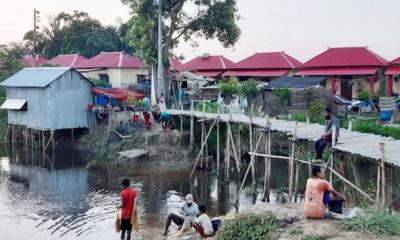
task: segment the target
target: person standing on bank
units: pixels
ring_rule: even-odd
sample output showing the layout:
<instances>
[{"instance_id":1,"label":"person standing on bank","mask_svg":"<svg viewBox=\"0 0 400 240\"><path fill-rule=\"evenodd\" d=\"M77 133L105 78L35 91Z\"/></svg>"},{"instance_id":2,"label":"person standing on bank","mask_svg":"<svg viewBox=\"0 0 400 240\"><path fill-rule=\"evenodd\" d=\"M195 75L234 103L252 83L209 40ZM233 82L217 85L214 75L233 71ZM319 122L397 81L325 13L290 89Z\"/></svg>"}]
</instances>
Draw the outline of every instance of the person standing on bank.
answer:
<instances>
[{"instance_id":1,"label":"person standing on bank","mask_svg":"<svg viewBox=\"0 0 400 240\"><path fill-rule=\"evenodd\" d=\"M125 240L125 234L127 235L126 239L129 240L131 239L132 225L131 221L134 209L134 205L137 197L137 191L134 189L130 187L130 179L126 178L122 180L123 189L120 194L121 196L121 240Z\"/></svg>"},{"instance_id":2,"label":"person standing on bank","mask_svg":"<svg viewBox=\"0 0 400 240\"><path fill-rule=\"evenodd\" d=\"M323 152L327 144L332 142L332 136L333 128L335 125L336 129L336 142L339 136L340 125L339 120L335 117L333 115L332 109L328 107L325 110L325 129L324 133L319 140L315 143L316 159L321 161L323 156Z\"/></svg>"},{"instance_id":3,"label":"person standing on bank","mask_svg":"<svg viewBox=\"0 0 400 240\"><path fill-rule=\"evenodd\" d=\"M186 201L181 204L180 209L180 215L179 215L172 213L169 214L167 220L164 233L163 235L166 236L168 235L168 230L172 220L177 226L181 227L185 221L185 217L189 217L192 223L195 220L199 211L198 206L193 200L193 198L192 194L187 194L185 198Z\"/></svg>"}]
</instances>

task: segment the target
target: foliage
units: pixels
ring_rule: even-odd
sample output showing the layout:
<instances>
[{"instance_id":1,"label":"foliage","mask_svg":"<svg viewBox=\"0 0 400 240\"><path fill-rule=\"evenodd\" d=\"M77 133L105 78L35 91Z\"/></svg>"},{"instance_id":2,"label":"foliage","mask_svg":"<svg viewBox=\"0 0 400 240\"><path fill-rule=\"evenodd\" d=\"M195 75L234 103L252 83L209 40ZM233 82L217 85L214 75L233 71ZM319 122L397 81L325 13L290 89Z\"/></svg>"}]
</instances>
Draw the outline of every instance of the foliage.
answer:
<instances>
[{"instance_id":1,"label":"foliage","mask_svg":"<svg viewBox=\"0 0 400 240\"><path fill-rule=\"evenodd\" d=\"M400 235L400 215L396 213L390 213L382 209L371 209L373 210L368 210L364 213L354 218L340 222L341 225L346 229L351 231L355 231L365 233L385 234L392 235L396 235L396 236Z\"/></svg>"},{"instance_id":2,"label":"foliage","mask_svg":"<svg viewBox=\"0 0 400 240\"><path fill-rule=\"evenodd\" d=\"M35 51L39 53L43 53L48 59L61 54L79 53L87 57L91 57L103 51L125 51L129 53L133 53L133 49L125 42L128 26L130 22L123 24L118 28L111 26L104 26L97 20L90 17L87 12L76 11L72 14L62 12L49 20L49 26L45 27L42 32L36 31L36 35L33 31L26 32L24 39L27 48L32 49L35 41L36 43Z\"/></svg>"},{"instance_id":3,"label":"foliage","mask_svg":"<svg viewBox=\"0 0 400 240\"><path fill-rule=\"evenodd\" d=\"M253 79L251 79L247 81L238 86L237 91L240 96L245 97L250 101L253 99L255 99L258 95L261 89L258 86L258 82Z\"/></svg>"},{"instance_id":4,"label":"foliage","mask_svg":"<svg viewBox=\"0 0 400 240\"><path fill-rule=\"evenodd\" d=\"M19 44L13 43L14 44L6 45L0 45L0 81L3 81L23 68L22 63L22 59L25 53L25 48Z\"/></svg>"},{"instance_id":5,"label":"foliage","mask_svg":"<svg viewBox=\"0 0 400 240\"><path fill-rule=\"evenodd\" d=\"M111 84L107 83L106 81L94 78L89 78L89 79L96 87L111 88Z\"/></svg>"},{"instance_id":6,"label":"foliage","mask_svg":"<svg viewBox=\"0 0 400 240\"><path fill-rule=\"evenodd\" d=\"M310 119L310 122L317 123L323 123L324 121L324 116L322 116L323 107L320 101L314 101L310 103L308 110L309 115Z\"/></svg>"},{"instance_id":7,"label":"foliage","mask_svg":"<svg viewBox=\"0 0 400 240\"><path fill-rule=\"evenodd\" d=\"M163 24L163 51L166 56L165 61L172 55L172 50L177 46L181 37L186 41L192 40L195 37L203 37L206 39L218 39L226 47L233 46L237 41L240 34L240 30L236 23L238 19L236 4L236 0L223 0L219 1L199 0L163 0L162 8ZM157 55L157 23L158 7L154 5L154 0L121 0L122 4L127 4L131 9L132 16L131 20L132 24L129 36L131 46L137 50L147 63L156 63ZM186 11L188 8L197 10L193 12Z\"/></svg>"},{"instance_id":8,"label":"foliage","mask_svg":"<svg viewBox=\"0 0 400 240\"><path fill-rule=\"evenodd\" d=\"M231 77L228 79L222 79L218 85L218 88L221 93L226 97L231 97L236 94L238 93L238 88L239 82L237 78L235 77Z\"/></svg>"},{"instance_id":9,"label":"foliage","mask_svg":"<svg viewBox=\"0 0 400 240\"><path fill-rule=\"evenodd\" d=\"M205 107L205 111L208 112L214 113L218 113L218 109L219 107L217 103L215 102L201 102L200 104L196 105L195 110L195 111L199 111L202 112Z\"/></svg>"},{"instance_id":10,"label":"foliage","mask_svg":"<svg viewBox=\"0 0 400 240\"><path fill-rule=\"evenodd\" d=\"M270 214L263 215L253 214L244 214L232 220L229 220L223 224L216 237L216 240L244 239L263 240L267 239L271 239L271 234L275 231L282 226L282 222L278 220L274 215Z\"/></svg>"},{"instance_id":11,"label":"foliage","mask_svg":"<svg viewBox=\"0 0 400 240\"><path fill-rule=\"evenodd\" d=\"M274 95L277 97L279 104L287 106L291 106L292 104L292 91L288 88L278 88L273 90Z\"/></svg>"},{"instance_id":12,"label":"foliage","mask_svg":"<svg viewBox=\"0 0 400 240\"><path fill-rule=\"evenodd\" d=\"M400 128L388 126L381 125L376 122L377 121L371 120L359 120L353 122L353 130L365 133L370 133L387 137L392 137L395 139L400 139Z\"/></svg>"},{"instance_id":13,"label":"foliage","mask_svg":"<svg viewBox=\"0 0 400 240\"><path fill-rule=\"evenodd\" d=\"M128 95L127 104L135 107L142 107L143 105L143 101L141 100L137 100L135 97L129 96Z\"/></svg>"},{"instance_id":14,"label":"foliage","mask_svg":"<svg viewBox=\"0 0 400 240\"><path fill-rule=\"evenodd\" d=\"M359 93L358 94L358 100L363 101L368 101L370 99L370 95L368 90L363 90Z\"/></svg>"},{"instance_id":15,"label":"foliage","mask_svg":"<svg viewBox=\"0 0 400 240\"><path fill-rule=\"evenodd\" d=\"M306 122L307 120L307 116L303 113L292 113L291 118L291 120L299 122Z\"/></svg>"}]
</instances>

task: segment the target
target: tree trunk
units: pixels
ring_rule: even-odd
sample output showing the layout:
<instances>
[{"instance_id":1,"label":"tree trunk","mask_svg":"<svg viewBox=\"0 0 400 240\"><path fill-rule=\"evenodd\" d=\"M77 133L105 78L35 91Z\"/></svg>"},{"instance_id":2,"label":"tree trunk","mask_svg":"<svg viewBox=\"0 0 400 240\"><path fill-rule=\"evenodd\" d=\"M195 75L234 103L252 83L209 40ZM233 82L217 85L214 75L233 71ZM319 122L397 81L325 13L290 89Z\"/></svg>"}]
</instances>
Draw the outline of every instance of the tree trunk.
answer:
<instances>
[{"instance_id":1,"label":"tree trunk","mask_svg":"<svg viewBox=\"0 0 400 240\"><path fill-rule=\"evenodd\" d=\"M157 104L156 91L156 64L153 62L152 62L150 67L151 69L151 103L152 105L156 105Z\"/></svg>"}]
</instances>

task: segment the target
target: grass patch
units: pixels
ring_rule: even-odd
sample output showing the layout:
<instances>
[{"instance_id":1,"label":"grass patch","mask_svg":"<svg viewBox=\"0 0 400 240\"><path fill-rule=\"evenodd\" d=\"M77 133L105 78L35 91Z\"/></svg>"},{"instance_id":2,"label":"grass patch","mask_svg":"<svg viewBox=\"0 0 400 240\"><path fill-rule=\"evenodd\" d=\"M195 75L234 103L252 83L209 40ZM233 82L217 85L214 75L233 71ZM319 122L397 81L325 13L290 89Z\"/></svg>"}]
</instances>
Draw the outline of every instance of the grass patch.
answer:
<instances>
[{"instance_id":1,"label":"grass patch","mask_svg":"<svg viewBox=\"0 0 400 240\"><path fill-rule=\"evenodd\" d=\"M303 229L299 228L293 228L291 229L290 229L288 233L290 234L288 235L302 235L304 233Z\"/></svg>"},{"instance_id":2,"label":"grass patch","mask_svg":"<svg viewBox=\"0 0 400 240\"><path fill-rule=\"evenodd\" d=\"M281 221L277 220L275 216L271 214L260 215L256 214L244 214L232 220L227 221L218 232L216 239L217 240L245 239L260 240L271 239L271 235L278 229L283 225Z\"/></svg>"},{"instance_id":3,"label":"grass patch","mask_svg":"<svg viewBox=\"0 0 400 240\"><path fill-rule=\"evenodd\" d=\"M396 213L392 214L381 209L374 209L367 211L363 214L356 217L352 219L346 220L339 223L341 225L347 230L359 232L364 233L368 233L383 234L400 236L400 215Z\"/></svg>"},{"instance_id":4,"label":"grass patch","mask_svg":"<svg viewBox=\"0 0 400 240\"><path fill-rule=\"evenodd\" d=\"M325 235L306 235L302 237L301 240L326 240L332 237Z\"/></svg>"}]
</instances>

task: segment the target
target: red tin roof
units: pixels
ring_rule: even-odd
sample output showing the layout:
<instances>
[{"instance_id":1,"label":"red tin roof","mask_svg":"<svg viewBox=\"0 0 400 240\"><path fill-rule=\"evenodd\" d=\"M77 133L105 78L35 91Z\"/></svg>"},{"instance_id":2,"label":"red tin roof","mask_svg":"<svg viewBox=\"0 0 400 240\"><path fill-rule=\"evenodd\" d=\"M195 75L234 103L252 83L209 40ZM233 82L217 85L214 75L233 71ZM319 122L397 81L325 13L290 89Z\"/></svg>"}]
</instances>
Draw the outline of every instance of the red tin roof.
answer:
<instances>
[{"instance_id":1,"label":"red tin roof","mask_svg":"<svg viewBox=\"0 0 400 240\"><path fill-rule=\"evenodd\" d=\"M46 64L58 65L60 67L74 67L82 63L88 59L79 54L61 54L56 57L55 57L50 60L46 61Z\"/></svg>"},{"instance_id":2,"label":"red tin roof","mask_svg":"<svg viewBox=\"0 0 400 240\"><path fill-rule=\"evenodd\" d=\"M296 59L287 54L283 52L268 52L264 53L257 53L237 63L229 69L237 70L242 69L291 69L299 67L302 63Z\"/></svg>"},{"instance_id":3,"label":"red tin roof","mask_svg":"<svg viewBox=\"0 0 400 240\"><path fill-rule=\"evenodd\" d=\"M323 68L305 69L300 71L295 74L298 75L319 76L323 76L344 75L373 75L378 71L379 67L325 67Z\"/></svg>"},{"instance_id":4,"label":"red tin roof","mask_svg":"<svg viewBox=\"0 0 400 240\"><path fill-rule=\"evenodd\" d=\"M227 71L222 75L227 76L246 77L277 77L286 75L288 71L287 69L263 69L247 70L243 69L245 70L229 70Z\"/></svg>"},{"instance_id":5,"label":"red tin roof","mask_svg":"<svg viewBox=\"0 0 400 240\"><path fill-rule=\"evenodd\" d=\"M340 48L330 48L301 65L300 69L310 68L325 67L341 67L364 66L383 66L388 64L388 61L371 51L366 47L342 47ZM341 75L340 73L337 74Z\"/></svg>"},{"instance_id":6,"label":"red tin roof","mask_svg":"<svg viewBox=\"0 0 400 240\"><path fill-rule=\"evenodd\" d=\"M103 52L99 54L82 63L77 65L76 68L140 68L143 66L143 62L139 59L128 54L124 52Z\"/></svg>"},{"instance_id":7,"label":"red tin roof","mask_svg":"<svg viewBox=\"0 0 400 240\"><path fill-rule=\"evenodd\" d=\"M171 68L175 70L180 70L180 68L183 64L182 62L174 58L171 58L170 61Z\"/></svg>"},{"instance_id":8,"label":"red tin roof","mask_svg":"<svg viewBox=\"0 0 400 240\"><path fill-rule=\"evenodd\" d=\"M34 65L34 59L32 55L26 55L23 57L22 64L28 67L33 67ZM46 58L40 55L36 55L36 66L40 66L44 64L47 60Z\"/></svg>"},{"instance_id":9,"label":"red tin roof","mask_svg":"<svg viewBox=\"0 0 400 240\"><path fill-rule=\"evenodd\" d=\"M234 62L230 61L230 60L222 56L213 56L205 55L203 56L197 57L184 64L180 67L182 70L191 71L212 70L216 70L223 71L233 66Z\"/></svg>"}]
</instances>

